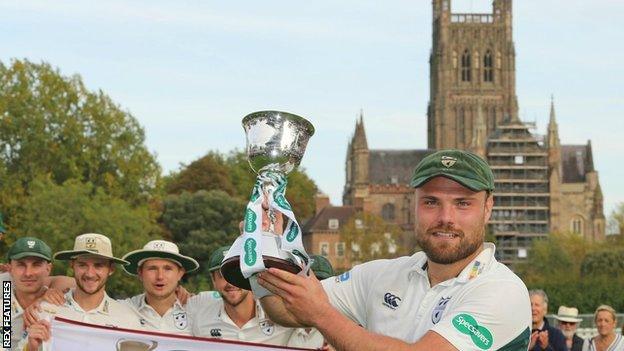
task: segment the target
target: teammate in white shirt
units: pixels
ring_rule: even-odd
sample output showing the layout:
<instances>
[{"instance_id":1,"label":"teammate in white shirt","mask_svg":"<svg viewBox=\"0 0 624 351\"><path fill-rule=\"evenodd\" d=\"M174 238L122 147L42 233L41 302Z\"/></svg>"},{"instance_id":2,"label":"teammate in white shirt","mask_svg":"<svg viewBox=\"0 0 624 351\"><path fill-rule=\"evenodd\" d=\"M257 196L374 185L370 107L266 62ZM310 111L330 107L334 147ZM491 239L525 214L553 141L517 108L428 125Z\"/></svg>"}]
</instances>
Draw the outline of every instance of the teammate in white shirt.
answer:
<instances>
[{"instance_id":1,"label":"teammate in white shirt","mask_svg":"<svg viewBox=\"0 0 624 351\"><path fill-rule=\"evenodd\" d=\"M130 263L122 268L128 273L138 276L144 287L144 293L135 296L122 301L137 311L141 318L140 322L148 330L168 333L191 334L191 330L187 315L187 311L177 297L176 292L180 279L187 273L198 269L199 265L195 259L180 254L177 245L171 242L162 240L154 240L149 242L140 250L135 250L121 257ZM200 296L191 297L191 300L200 298Z\"/></svg>"},{"instance_id":2,"label":"teammate in white shirt","mask_svg":"<svg viewBox=\"0 0 624 351\"><path fill-rule=\"evenodd\" d=\"M50 277L52 254L50 247L40 239L33 237L23 237L16 240L14 244L10 247L7 256L9 262L7 266L8 271L0 274L0 280L5 287L5 282L11 282L11 348L15 349L20 341L24 336L24 310L39 300L50 286L61 289L74 286L73 279L61 276Z\"/></svg>"},{"instance_id":3,"label":"teammate in white shirt","mask_svg":"<svg viewBox=\"0 0 624 351\"><path fill-rule=\"evenodd\" d=\"M302 347L316 348L322 346L322 342L315 341L305 342L310 339L307 334L299 334L296 329L283 327L274 323L265 314L261 306L255 299L251 291L241 289L230 284L223 278L219 269L225 254L230 247L221 247L212 253L209 262L209 269L215 290L221 295L221 299L215 299L212 293L200 293L200 299L192 300L187 306L192 326L193 336L218 338L222 339L285 346L289 346L292 340Z\"/></svg>"},{"instance_id":4,"label":"teammate in white shirt","mask_svg":"<svg viewBox=\"0 0 624 351\"><path fill-rule=\"evenodd\" d=\"M320 330L330 344L341 350L527 350L530 335L531 313L528 291L522 281L506 267L494 258L494 244L484 243L485 226L490 217L493 205L494 178L491 169L478 155L458 150L442 150L425 157L416 168L411 184L415 189L415 229L417 242L423 250L410 257L374 261L359 265L337 278L324 280L322 284L312 276L306 277L275 269L260 273L259 283L276 295L262 298L263 305L273 320L287 326L313 326Z\"/></svg>"},{"instance_id":5,"label":"teammate in white shirt","mask_svg":"<svg viewBox=\"0 0 624 351\"><path fill-rule=\"evenodd\" d=\"M109 297L104 290L108 277L114 273L115 263L124 264L129 263L113 256L111 242L105 235L91 233L80 235L76 237L73 250L57 252L53 258L60 260L70 260L70 265L74 272L74 277L77 287L65 294L65 303L59 306L45 302L41 303L38 321L28 329L28 338L22 341L22 345L27 343L27 350L33 351L38 349L49 350L50 328L50 321L54 316L58 316L78 321L107 326L134 329L142 329L138 315L129 307Z\"/></svg>"}]
</instances>

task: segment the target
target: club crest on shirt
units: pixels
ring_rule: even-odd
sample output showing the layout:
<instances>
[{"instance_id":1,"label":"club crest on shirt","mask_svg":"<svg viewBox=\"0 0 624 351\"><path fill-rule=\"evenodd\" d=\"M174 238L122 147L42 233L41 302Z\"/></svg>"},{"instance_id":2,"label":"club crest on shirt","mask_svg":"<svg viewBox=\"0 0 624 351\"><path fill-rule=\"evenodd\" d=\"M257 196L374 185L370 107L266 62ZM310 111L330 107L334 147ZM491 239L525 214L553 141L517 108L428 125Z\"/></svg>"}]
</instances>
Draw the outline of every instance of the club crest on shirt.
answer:
<instances>
[{"instance_id":1,"label":"club crest on shirt","mask_svg":"<svg viewBox=\"0 0 624 351\"><path fill-rule=\"evenodd\" d=\"M259 325L263 333L268 336L272 335L275 329L274 323L272 321L268 320L262 320L264 321L260 321Z\"/></svg>"},{"instance_id":2,"label":"club crest on shirt","mask_svg":"<svg viewBox=\"0 0 624 351\"><path fill-rule=\"evenodd\" d=\"M187 329L186 328L188 324L187 313L185 312L177 312L173 314L174 320L175 327L181 330Z\"/></svg>"},{"instance_id":3,"label":"club crest on shirt","mask_svg":"<svg viewBox=\"0 0 624 351\"><path fill-rule=\"evenodd\" d=\"M440 299L434 308L431 316L432 322L433 324L437 324L440 321L444 311L447 305L451 298L452 297L441 297Z\"/></svg>"}]
</instances>

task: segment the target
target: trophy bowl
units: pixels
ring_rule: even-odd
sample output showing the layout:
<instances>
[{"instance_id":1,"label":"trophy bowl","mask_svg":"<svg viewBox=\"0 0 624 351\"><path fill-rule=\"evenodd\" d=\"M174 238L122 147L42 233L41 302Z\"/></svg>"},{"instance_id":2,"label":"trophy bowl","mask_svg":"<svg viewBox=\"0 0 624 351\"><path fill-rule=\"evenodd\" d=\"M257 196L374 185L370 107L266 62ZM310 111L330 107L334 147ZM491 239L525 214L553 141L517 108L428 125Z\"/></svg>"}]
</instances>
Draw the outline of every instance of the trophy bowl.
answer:
<instances>
[{"instance_id":1,"label":"trophy bowl","mask_svg":"<svg viewBox=\"0 0 624 351\"><path fill-rule=\"evenodd\" d=\"M247 145L246 150L251 168L257 173L267 169L273 169L285 174L289 173L300 163L309 139L314 133L314 127L310 122L299 116L287 112L277 111L258 111L250 114L243 118L242 124L247 136Z\"/></svg>"},{"instance_id":2,"label":"trophy bowl","mask_svg":"<svg viewBox=\"0 0 624 351\"><path fill-rule=\"evenodd\" d=\"M281 237L269 232L263 232L262 236L263 244L263 253L262 257L266 268L277 268L295 274L299 273L302 269L302 263L300 258L289 252L279 249ZM240 267L240 254L243 250L244 242L244 237L238 237L232 245L226 255L221 265L221 274L228 283L245 290L251 290L249 280L243 276Z\"/></svg>"}]
</instances>

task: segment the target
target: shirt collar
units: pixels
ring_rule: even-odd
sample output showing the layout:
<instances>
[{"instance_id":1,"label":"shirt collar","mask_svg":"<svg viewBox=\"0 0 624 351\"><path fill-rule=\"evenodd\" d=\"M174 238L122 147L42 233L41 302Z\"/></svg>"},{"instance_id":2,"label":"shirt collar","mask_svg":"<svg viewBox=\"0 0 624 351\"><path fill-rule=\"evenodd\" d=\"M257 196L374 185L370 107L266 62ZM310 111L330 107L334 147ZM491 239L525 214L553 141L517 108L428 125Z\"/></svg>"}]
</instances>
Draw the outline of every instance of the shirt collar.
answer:
<instances>
[{"instance_id":1,"label":"shirt collar","mask_svg":"<svg viewBox=\"0 0 624 351\"><path fill-rule=\"evenodd\" d=\"M108 296L106 292L104 292L104 296L102 300L99 305L95 308L89 311L84 311L80 305L74 300L73 294L75 289L72 289L65 294L66 304L75 310L84 313L98 313L102 314L107 315L109 314L110 306L112 299Z\"/></svg>"},{"instance_id":2,"label":"shirt collar","mask_svg":"<svg viewBox=\"0 0 624 351\"><path fill-rule=\"evenodd\" d=\"M152 306L147 303L146 299L146 295L147 294L143 293L138 296L138 300L139 300L137 308L139 311L145 308L154 310ZM174 311L175 310L185 310L180 302L176 296L176 299L172 307Z\"/></svg>"},{"instance_id":3,"label":"shirt collar","mask_svg":"<svg viewBox=\"0 0 624 351\"><path fill-rule=\"evenodd\" d=\"M475 278L483 272L489 269L492 265L492 263L496 261L494 257L495 249L495 245L489 242L485 242L484 247L477 257L470 262L457 276L439 284L448 285L457 282L465 283ZM416 253L412 256L412 260L414 261L409 273L411 277L414 273L420 275L428 280L427 267L428 269L427 255L422 251Z\"/></svg>"}]
</instances>

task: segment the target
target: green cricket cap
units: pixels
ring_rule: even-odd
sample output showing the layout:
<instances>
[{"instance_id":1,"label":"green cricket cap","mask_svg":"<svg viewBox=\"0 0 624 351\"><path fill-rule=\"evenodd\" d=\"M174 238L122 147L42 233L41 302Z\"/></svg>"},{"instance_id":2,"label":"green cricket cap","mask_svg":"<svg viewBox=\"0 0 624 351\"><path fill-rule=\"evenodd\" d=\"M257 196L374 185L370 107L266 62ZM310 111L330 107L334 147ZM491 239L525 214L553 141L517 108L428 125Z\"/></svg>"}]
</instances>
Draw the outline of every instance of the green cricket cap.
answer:
<instances>
[{"instance_id":1,"label":"green cricket cap","mask_svg":"<svg viewBox=\"0 0 624 351\"><path fill-rule=\"evenodd\" d=\"M486 190L490 192L494 190L494 177L490 166L480 157L473 153L466 151L454 149L447 149L438 151L427 156L416 166L410 185L415 188L418 188L433 178L438 176L442 176L453 180L472 190L477 192Z\"/></svg>"},{"instance_id":2,"label":"green cricket cap","mask_svg":"<svg viewBox=\"0 0 624 351\"><path fill-rule=\"evenodd\" d=\"M17 240L10 248L7 254L8 260L16 260L27 257L39 257L44 259L49 262L53 261L52 260L52 252L50 247L43 241L37 238L33 237L22 237Z\"/></svg>"},{"instance_id":3,"label":"green cricket cap","mask_svg":"<svg viewBox=\"0 0 624 351\"><path fill-rule=\"evenodd\" d=\"M209 259L209 264L208 271L211 272L219 269L224 258L230 248L230 246L223 246L213 251Z\"/></svg>"},{"instance_id":4,"label":"green cricket cap","mask_svg":"<svg viewBox=\"0 0 624 351\"><path fill-rule=\"evenodd\" d=\"M314 273L319 280L323 280L335 275L333 268L329 260L323 256L319 255L311 255L313 262L310 268Z\"/></svg>"}]
</instances>

